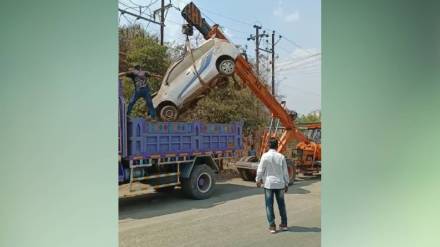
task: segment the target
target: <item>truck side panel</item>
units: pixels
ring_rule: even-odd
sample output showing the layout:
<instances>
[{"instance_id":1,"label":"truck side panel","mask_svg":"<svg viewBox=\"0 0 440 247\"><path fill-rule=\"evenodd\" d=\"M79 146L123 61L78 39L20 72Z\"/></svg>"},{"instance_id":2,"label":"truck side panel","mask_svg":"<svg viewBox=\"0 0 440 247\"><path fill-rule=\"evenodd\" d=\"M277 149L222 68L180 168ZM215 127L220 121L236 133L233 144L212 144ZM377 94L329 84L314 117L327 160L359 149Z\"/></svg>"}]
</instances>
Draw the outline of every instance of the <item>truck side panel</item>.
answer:
<instances>
[{"instance_id":1,"label":"truck side panel","mask_svg":"<svg viewBox=\"0 0 440 247\"><path fill-rule=\"evenodd\" d=\"M133 159L141 157L145 158L156 157L163 157L189 155L200 155L200 153L234 151L243 149L242 140L242 123L238 122L229 124L207 124L199 122L150 122L146 121L142 118L135 118L129 121L127 127L127 136L128 158Z\"/></svg>"}]
</instances>

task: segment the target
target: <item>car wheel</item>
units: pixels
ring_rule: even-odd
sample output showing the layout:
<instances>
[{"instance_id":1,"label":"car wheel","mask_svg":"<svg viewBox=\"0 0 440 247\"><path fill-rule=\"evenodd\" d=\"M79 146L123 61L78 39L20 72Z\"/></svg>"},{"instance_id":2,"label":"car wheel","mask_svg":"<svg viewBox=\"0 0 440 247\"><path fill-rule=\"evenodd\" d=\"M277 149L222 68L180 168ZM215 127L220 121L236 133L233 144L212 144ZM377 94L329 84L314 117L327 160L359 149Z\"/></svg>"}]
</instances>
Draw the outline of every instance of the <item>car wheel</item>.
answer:
<instances>
[{"instance_id":1,"label":"car wheel","mask_svg":"<svg viewBox=\"0 0 440 247\"><path fill-rule=\"evenodd\" d=\"M178 114L178 110L176 106L169 104L168 105L164 105L164 106L160 108L159 115L161 120L166 121L175 121L177 118Z\"/></svg>"},{"instance_id":2,"label":"car wheel","mask_svg":"<svg viewBox=\"0 0 440 247\"><path fill-rule=\"evenodd\" d=\"M224 75L229 76L233 75L235 70L235 63L233 59L229 58L225 58L218 62L217 67L218 70L220 74Z\"/></svg>"}]
</instances>

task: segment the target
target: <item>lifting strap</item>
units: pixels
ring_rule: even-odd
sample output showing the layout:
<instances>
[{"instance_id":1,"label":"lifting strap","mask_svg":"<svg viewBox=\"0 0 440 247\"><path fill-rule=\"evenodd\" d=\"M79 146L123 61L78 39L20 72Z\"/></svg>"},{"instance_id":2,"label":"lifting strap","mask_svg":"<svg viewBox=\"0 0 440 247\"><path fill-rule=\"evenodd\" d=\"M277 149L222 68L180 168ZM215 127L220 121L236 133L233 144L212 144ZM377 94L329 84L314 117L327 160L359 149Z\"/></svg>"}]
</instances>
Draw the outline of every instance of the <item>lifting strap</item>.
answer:
<instances>
[{"instance_id":1,"label":"lifting strap","mask_svg":"<svg viewBox=\"0 0 440 247\"><path fill-rule=\"evenodd\" d=\"M209 87L208 83L203 80L198 72L196 67L194 58L191 47L188 35L186 35L186 48L189 50L192 62L192 65L195 73L200 82L204 88L207 87Z\"/></svg>"}]
</instances>

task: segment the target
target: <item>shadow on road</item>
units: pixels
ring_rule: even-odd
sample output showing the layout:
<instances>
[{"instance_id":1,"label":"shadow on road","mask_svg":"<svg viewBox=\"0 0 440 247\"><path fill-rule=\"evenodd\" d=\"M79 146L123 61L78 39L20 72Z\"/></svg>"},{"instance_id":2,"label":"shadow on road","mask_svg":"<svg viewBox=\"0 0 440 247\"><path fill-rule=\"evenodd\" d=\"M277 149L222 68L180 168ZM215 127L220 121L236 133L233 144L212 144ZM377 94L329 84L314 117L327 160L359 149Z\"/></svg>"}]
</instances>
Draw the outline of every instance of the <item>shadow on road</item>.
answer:
<instances>
[{"instance_id":1,"label":"shadow on road","mask_svg":"<svg viewBox=\"0 0 440 247\"><path fill-rule=\"evenodd\" d=\"M294 226L290 226L292 227L288 227L288 231L291 232L321 232L321 228L317 227L308 227Z\"/></svg>"},{"instance_id":2,"label":"shadow on road","mask_svg":"<svg viewBox=\"0 0 440 247\"><path fill-rule=\"evenodd\" d=\"M180 189L167 193L152 193L126 198L119 198L119 219L141 219L148 218L195 209L202 209L211 207L222 204L228 201L263 193L262 189L256 188L254 183L249 182L249 185L243 185L235 184L228 182L217 184L214 194L209 199L203 200L194 200L186 198ZM311 192L302 188L321 180L318 178L303 178L302 180L294 182L296 183L289 187L288 194L306 194Z\"/></svg>"}]
</instances>

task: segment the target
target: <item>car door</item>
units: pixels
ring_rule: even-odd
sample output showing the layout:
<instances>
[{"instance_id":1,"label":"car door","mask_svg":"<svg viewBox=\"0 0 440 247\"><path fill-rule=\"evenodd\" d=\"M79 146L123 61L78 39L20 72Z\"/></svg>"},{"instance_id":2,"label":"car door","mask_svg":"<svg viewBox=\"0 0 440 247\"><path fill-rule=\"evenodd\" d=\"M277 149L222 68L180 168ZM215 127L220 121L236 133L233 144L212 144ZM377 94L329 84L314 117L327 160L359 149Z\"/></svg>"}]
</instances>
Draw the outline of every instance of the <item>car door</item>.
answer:
<instances>
[{"instance_id":1,"label":"car door","mask_svg":"<svg viewBox=\"0 0 440 247\"><path fill-rule=\"evenodd\" d=\"M205 83L209 83L209 78L204 78L205 72L210 67L210 63L212 63L212 58L213 54L212 49L215 41L211 39L206 42L198 48L191 51L192 55L189 51L188 57L190 58L191 63L190 67L186 73L191 76L184 88L183 87L179 97L183 100L184 104L192 100L197 97L203 88Z\"/></svg>"}]
</instances>

